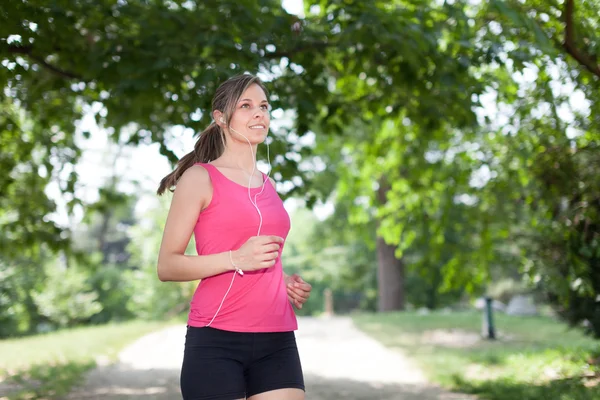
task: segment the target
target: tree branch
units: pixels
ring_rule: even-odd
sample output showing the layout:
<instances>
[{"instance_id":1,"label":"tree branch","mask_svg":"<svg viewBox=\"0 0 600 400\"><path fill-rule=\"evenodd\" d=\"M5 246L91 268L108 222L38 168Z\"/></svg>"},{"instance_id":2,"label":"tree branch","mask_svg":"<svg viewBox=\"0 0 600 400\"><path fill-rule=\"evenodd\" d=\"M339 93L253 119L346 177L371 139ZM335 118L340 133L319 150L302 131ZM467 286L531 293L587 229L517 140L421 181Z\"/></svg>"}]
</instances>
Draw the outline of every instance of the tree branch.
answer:
<instances>
[{"instance_id":1,"label":"tree branch","mask_svg":"<svg viewBox=\"0 0 600 400\"><path fill-rule=\"evenodd\" d=\"M48 70L64 78L81 80L83 79L80 75L67 71L61 69L45 61L42 57L32 54L33 48L30 46L8 46L8 51L13 54L22 54L26 56Z\"/></svg>"},{"instance_id":2,"label":"tree branch","mask_svg":"<svg viewBox=\"0 0 600 400\"><path fill-rule=\"evenodd\" d=\"M564 11L565 35L565 39L563 45L564 49L577 61L588 70L599 77L600 77L600 66L586 54L579 51L576 47L574 36L574 24L573 20L574 8L574 0L566 0Z\"/></svg>"}]
</instances>

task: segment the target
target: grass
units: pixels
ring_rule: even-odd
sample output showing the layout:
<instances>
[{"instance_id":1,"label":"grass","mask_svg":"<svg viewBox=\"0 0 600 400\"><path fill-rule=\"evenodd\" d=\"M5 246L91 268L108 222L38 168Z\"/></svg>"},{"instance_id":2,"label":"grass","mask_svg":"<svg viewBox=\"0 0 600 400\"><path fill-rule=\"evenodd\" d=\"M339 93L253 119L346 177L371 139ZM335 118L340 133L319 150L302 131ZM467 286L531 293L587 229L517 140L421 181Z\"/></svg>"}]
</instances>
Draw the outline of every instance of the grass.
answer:
<instances>
[{"instance_id":1,"label":"grass","mask_svg":"<svg viewBox=\"0 0 600 400\"><path fill-rule=\"evenodd\" d=\"M598 372L597 368L588 366L588 360L599 357L600 343L549 317L516 317L495 313L495 324L499 340L491 341L480 338L482 314L473 312L461 312L448 314L434 313L423 315L407 312L383 314L360 314L352 316L357 326L387 346L399 349L416 360L430 379L452 390L479 395L480 399L501 400L533 400L541 399L584 400L600 398L600 386L597 381L585 377Z\"/></svg>"},{"instance_id":2,"label":"grass","mask_svg":"<svg viewBox=\"0 0 600 400\"><path fill-rule=\"evenodd\" d=\"M134 321L96 326L76 328L23 338L0 340L0 399L15 400L42 398L54 398L67 394L75 384L82 382L84 373L95 366L100 358L110 363L115 360L120 350L143 335L179 321L172 320L167 322L149 321ZM7 398L2 396L2 385L13 388Z\"/></svg>"}]
</instances>

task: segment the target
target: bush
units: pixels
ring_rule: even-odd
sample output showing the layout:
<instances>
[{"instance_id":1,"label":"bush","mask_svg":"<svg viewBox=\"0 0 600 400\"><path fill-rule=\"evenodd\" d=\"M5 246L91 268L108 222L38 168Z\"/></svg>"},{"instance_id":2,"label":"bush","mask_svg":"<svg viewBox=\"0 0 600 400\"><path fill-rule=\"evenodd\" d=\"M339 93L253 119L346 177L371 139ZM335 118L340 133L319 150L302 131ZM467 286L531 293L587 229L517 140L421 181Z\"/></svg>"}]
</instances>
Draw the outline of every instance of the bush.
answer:
<instances>
[{"instance_id":1,"label":"bush","mask_svg":"<svg viewBox=\"0 0 600 400\"><path fill-rule=\"evenodd\" d=\"M181 283L169 282L165 283L160 281L157 276L155 265L148 265L140 270L128 271L124 273L125 279L130 282L132 293L127 303L127 310L131 313L139 318L146 319L158 319L176 315L186 310L191 299L197 282L185 282Z\"/></svg>"},{"instance_id":2,"label":"bush","mask_svg":"<svg viewBox=\"0 0 600 400\"><path fill-rule=\"evenodd\" d=\"M100 268L91 276L89 280L93 289L98 293L98 300L102 306L102 310L91 318L91 323L103 323L111 321L121 321L133 318L134 314L129 310L127 306L132 294L132 283L121 267L117 265L109 265Z\"/></svg>"},{"instance_id":3,"label":"bush","mask_svg":"<svg viewBox=\"0 0 600 400\"><path fill-rule=\"evenodd\" d=\"M19 291L18 275L16 273L16 268L0 263L0 282L3 282L0 286L0 338L10 336L23 331L23 325L27 325L28 319L27 310L21 302L21 297Z\"/></svg>"},{"instance_id":4,"label":"bush","mask_svg":"<svg viewBox=\"0 0 600 400\"><path fill-rule=\"evenodd\" d=\"M62 268L58 266L50 264L47 269L47 280L45 286L42 291L33 294L34 301L39 310L40 314L46 317L53 323L60 327L72 326L85 321L102 310L102 306L98 299L98 293L92 290L91 286L87 281L88 276L77 268Z\"/></svg>"}]
</instances>

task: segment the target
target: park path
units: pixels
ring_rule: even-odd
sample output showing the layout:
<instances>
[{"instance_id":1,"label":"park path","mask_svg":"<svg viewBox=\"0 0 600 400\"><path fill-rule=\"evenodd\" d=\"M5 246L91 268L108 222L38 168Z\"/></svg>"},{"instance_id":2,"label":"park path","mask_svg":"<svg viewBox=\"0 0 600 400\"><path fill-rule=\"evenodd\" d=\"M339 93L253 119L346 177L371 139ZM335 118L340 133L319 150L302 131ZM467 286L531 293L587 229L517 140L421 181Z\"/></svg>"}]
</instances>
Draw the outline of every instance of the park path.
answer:
<instances>
[{"instance_id":1,"label":"park path","mask_svg":"<svg viewBox=\"0 0 600 400\"><path fill-rule=\"evenodd\" d=\"M473 399L469 396L446 392L428 383L418 368L400 352L388 349L356 328L348 317L318 318L299 318L299 329L297 333L297 340L305 376L306 400L454 400ZM117 364L98 367L87 375L86 382L65 399L74 400L104 399L109 400L170 400L181 399L179 392L179 372L184 343L185 326L176 326L146 335L122 351Z\"/></svg>"}]
</instances>

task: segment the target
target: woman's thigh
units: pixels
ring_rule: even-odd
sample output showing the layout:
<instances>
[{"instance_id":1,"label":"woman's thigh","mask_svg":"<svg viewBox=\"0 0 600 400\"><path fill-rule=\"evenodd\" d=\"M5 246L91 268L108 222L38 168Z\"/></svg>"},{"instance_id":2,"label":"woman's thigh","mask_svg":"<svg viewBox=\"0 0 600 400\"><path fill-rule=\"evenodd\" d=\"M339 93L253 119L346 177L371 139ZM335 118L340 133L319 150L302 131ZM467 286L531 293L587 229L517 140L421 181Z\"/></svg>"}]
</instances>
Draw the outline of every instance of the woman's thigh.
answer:
<instances>
[{"instance_id":1,"label":"woman's thigh","mask_svg":"<svg viewBox=\"0 0 600 400\"><path fill-rule=\"evenodd\" d=\"M246 384L248 400L304 400L304 385L303 374L294 334L293 332L274 333L256 334L252 361L246 368Z\"/></svg>"},{"instance_id":2,"label":"woman's thigh","mask_svg":"<svg viewBox=\"0 0 600 400\"><path fill-rule=\"evenodd\" d=\"M248 398L248 400L305 400L305 394L304 390L300 389L279 389L254 395Z\"/></svg>"},{"instance_id":3,"label":"woman's thigh","mask_svg":"<svg viewBox=\"0 0 600 400\"><path fill-rule=\"evenodd\" d=\"M186 336L186 341L180 379L181 391L184 400L235 400L245 398L246 386L242 358L245 353L251 352L251 343L246 336L231 332L222 331L210 328L199 328L189 327Z\"/></svg>"}]
</instances>

